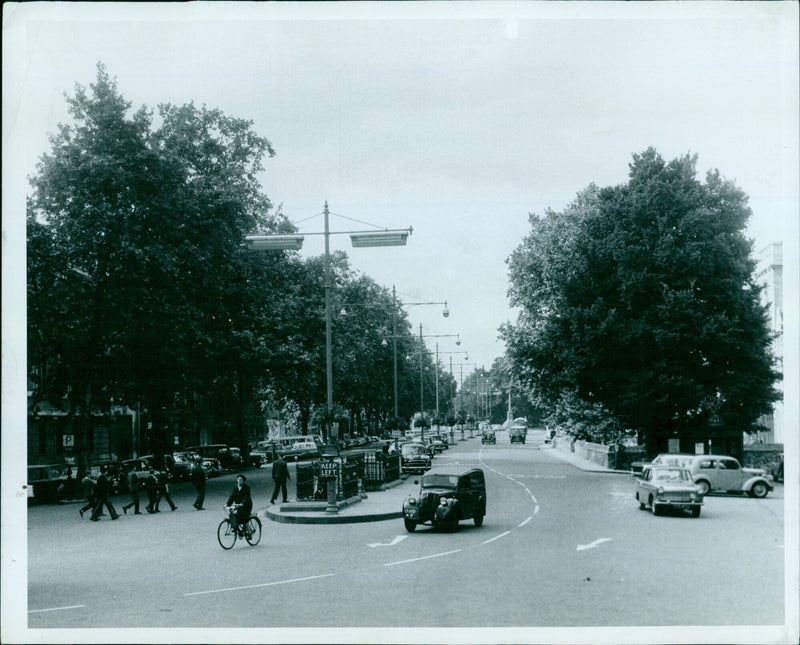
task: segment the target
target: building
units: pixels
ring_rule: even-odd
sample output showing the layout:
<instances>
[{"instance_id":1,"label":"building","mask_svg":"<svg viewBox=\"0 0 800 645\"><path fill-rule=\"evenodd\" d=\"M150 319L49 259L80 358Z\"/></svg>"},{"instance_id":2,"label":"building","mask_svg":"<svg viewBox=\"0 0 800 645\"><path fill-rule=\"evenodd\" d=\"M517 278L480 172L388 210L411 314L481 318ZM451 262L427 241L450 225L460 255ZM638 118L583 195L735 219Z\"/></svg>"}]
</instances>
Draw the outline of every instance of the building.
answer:
<instances>
[{"instance_id":1,"label":"building","mask_svg":"<svg viewBox=\"0 0 800 645\"><path fill-rule=\"evenodd\" d=\"M756 276L757 282L764 286L761 296L763 304L768 306L769 329L775 334L773 345L773 352L777 362L777 368L782 372L783 364L783 242L777 242L767 246L756 255L757 263ZM773 412L760 418L759 422L770 430L745 437L745 442L774 443L784 443L785 438L784 417L784 403L782 399L774 404ZM777 389L782 393L784 392L783 379L776 384Z\"/></svg>"}]
</instances>

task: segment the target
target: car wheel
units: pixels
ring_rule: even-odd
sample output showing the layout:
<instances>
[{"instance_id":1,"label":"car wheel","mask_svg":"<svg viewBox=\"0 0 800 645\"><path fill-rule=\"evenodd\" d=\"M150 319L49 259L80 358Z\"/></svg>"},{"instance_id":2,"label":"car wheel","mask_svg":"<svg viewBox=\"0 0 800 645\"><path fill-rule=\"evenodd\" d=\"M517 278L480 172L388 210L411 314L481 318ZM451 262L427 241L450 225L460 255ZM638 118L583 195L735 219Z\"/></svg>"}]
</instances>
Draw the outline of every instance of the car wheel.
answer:
<instances>
[{"instance_id":1,"label":"car wheel","mask_svg":"<svg viewBox=\"0 0 800 645\"><path fill-rule=\"evenodd\" d=\"M416 528L417 524L417 522L413 520L408 519L404 519L404 525L407 532L414 532Z\"/></svg>"},{"instance_id":2,"label":"car wheel","mask_svg":"<svg viewBox=\"0 0 800 645\"><path fill-rule=\"evenodd\" d=\"M751 488L750 493L753 497L759 498L763 498L767 496L769 489L767 485L763 482L757 481L759 482L755 482Z\"/></svg>"},{"instance_id":3,"label":"car wheel","mask_svg":"<svg viewBox=\"0 0 800 645\"><path fill-rule=\"evenodd\" d=\"M696 482L697 487L700 494L704 496L710 492L711 488L709 482L705 480L701 480Z\"/></svg>"},{"instance_id":4,"label":"car wheel","mask_svg":"<svg viewBox=\"0 0 800 645\"><path fill-rule=\"evenodd\" d=\"M474 522L475 527L480 527L483 525L484 515L479 513L476 513L473 518Z\"/></svg>"},{"instance_id":5,"label":"car wheel","mask_svg":"<svg viewBox=\"0 0 800 645\"><path fill-rule=\"evenodd\" d=\"M659 505L653 500L650 501L651 509L653 515L660 515L661 509Z\"/></svg>"},{"instance_id":6,"label":"car wheel","mask_svg":"<svg viewBox=\"0 0 800 645\"><path fill-rule=\"evenodd\" d=\"M645 503L640 501L639 504L639 508L640 510L644 510L646 509L646 505Z\"/></svg>"},{"instance_id":7,"label":"car wheel","mask_svg":"<svg viewBox=\"0 0 800 645\"><path fill-rule=\"evenodd\" d=\"M698 506L691 508L690 514L691 512L691 517L696 518L700 517L701 508Z\"/></svg>"}]
</instances>

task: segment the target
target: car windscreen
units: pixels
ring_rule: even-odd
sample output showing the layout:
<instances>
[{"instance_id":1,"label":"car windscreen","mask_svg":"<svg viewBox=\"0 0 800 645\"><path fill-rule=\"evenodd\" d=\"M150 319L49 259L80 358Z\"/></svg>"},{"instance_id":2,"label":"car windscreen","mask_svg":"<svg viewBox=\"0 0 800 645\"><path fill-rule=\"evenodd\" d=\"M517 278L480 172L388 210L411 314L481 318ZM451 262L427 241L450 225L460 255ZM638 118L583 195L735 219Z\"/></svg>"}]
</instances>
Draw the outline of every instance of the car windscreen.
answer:
<instances>
[{"instance_id":1,"label":"car windscreen","mask_svg":"<svg viewBox=\"0 0 800 645\"><path fill-rule=\"evenodd\" d=\"M666 468L662 469L658 469L654 470L653 477L653 481L686 481L690 479L689 473L686 469L680 468Z\"/></svg>"},{"instance_id":2,"label":"car windscreen","mask_svg":"<svg viewBox=\"0 0 800 645\"><path fill-rule=\"evenodd\" d=\"M456 487L458 482L458 476L454 475L438 474L428 474L423 476L421 484L423 488L428 487Z\"/></svg>"}]
</instances>

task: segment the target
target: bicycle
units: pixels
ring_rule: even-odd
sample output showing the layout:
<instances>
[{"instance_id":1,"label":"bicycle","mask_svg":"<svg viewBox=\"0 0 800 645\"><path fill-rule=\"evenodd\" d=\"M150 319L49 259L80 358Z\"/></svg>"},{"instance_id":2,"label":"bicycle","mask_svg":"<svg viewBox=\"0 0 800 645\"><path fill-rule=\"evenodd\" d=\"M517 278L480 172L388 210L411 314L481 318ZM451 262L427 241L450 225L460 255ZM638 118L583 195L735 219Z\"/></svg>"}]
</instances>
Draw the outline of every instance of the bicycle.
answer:
<instances>
[{"instance_id":1,"label":"bicycle","mask_svg":"<svg viewBox=\"0 0 800 645\"><path fill-rule=\"evenodd\" d=\"M217 535L220 546L227 550L232 549L238 539L245 539L249 545L254 546L260 542L262 530L261 520L255 515L251 515L246 523L239 525L237 530L234 530L232 526L230 516L241 504L234 504L229 507L224 505L222 508L228 512L228 517L222 520L218 526Z\"/></svg>"}]
</instances>

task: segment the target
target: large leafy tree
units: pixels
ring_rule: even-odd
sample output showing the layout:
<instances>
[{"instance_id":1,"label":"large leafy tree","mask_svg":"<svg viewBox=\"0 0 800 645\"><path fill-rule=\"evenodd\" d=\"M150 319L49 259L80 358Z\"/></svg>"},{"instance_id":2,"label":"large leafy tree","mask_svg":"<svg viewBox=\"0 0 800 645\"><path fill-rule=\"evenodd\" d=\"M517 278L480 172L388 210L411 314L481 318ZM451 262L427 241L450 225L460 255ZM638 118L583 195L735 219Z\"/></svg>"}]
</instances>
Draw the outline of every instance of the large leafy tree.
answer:
<instances>
[{"instance_id":1,"label":"large leafy tree","mask_svg":"<svg viewBox=\"0 0 800 645\"><path fill-rule=\"evenodd\" d=\"M286 258L249 257L239 248L246 232L273 231L289 226L278 213L270 213L270 202L260 191L256 176L264 156L274 154L269 141L253 132L251 123L204 107L160 105L158 127L153 126L153 114L144 107L133 113L103 66L99 64L96 80L88 89L77 84L73 95L65 97L74 123L62 124L50 140L51 150L40 158L28 205L28 265L30 353L49 365L42 373L40 393L59 397L68 387L73 402L90 407L113 396L118 402L132 404L138 401L156 418L173 405L178 394L225 392L223 396L240 402L252 388L247 382L263 360L254 350L271 330L264 316L256 315L255 306L265 304L264 285L279 282Z\"/></svg>"},{"instance_id":2,"label":"large leafy tree","mask_svg":"<svg viewBox=\"0 0 800 645\"><path fill-rule=\"evenodd\" d=\"M606 411L625 427L640 431L651 447L663 447L667 437L686 428L707 426L710 414L719 415L727 427L750 431L778 396L773 384L777 381L765 308L760 304L750 243L743 233L750 212L744 192L714 171L708 173L703 183L696 178L696 156L684 156L667 163L652 148L633 156L628 183L602 189L590 185L562 212L549 211L543 216L530 215L531 232L509 258L511 303L520 308L519 319L502 330L515 372L538 400L554 411L571 407Z\"/></svg>"}]
</instances>

